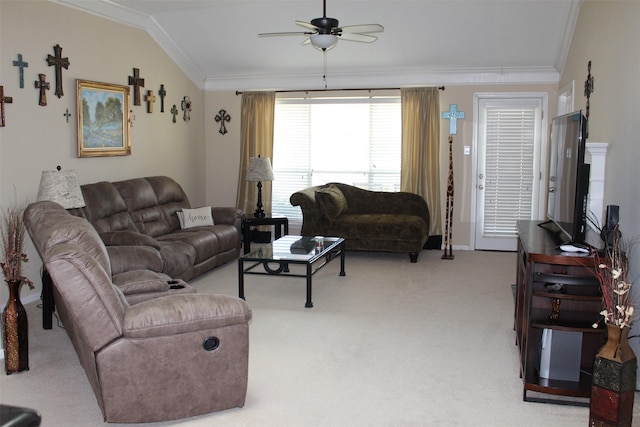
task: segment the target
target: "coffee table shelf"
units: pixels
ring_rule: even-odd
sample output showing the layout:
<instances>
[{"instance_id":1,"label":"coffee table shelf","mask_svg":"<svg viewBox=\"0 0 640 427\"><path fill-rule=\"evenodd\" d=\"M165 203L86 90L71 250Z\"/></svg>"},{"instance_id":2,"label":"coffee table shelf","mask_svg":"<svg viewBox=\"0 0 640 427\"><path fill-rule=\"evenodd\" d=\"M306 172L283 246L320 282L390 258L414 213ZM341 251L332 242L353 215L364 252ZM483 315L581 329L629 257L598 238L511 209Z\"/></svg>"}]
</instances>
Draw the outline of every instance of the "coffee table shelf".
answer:
<instances>
[{"instance_id":1,"label":"coffee table shelf","mask_svg":"<svg viewBox=\"0 0 640 427\"><path fill-rule=\"evenodd\" d=\"M340 256L340 276L345 276L345 256L344 239L339 237L306 237L291 235L287 235L269 244L254 250L238 259L239 298L245 299L244 286L244 275L278 275L284 277L306 277L306 300L305 307L309 308L313 307L312 298L312 276L336 257ZM289 265L305 265L305 274L290 272ZM277 268L272 268L270 264L276 264ZM258 267L262 267L263 271Z\"/></svg>"}]
</instances>

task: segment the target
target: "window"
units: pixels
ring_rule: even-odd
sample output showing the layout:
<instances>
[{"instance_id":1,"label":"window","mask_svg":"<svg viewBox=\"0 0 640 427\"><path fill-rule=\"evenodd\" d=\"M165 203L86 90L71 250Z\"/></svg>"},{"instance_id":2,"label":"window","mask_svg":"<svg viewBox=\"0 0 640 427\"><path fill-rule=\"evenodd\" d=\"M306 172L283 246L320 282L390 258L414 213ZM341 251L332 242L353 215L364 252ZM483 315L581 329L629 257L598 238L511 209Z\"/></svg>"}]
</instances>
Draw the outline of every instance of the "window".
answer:
<instances>
[{"instance_id":1,"label":"window","mask_svg":"<svg viewBox=\"0 0 640 427\"><path fill-rule=\"evenodd\" d=\"M312 98L303 99L277 98L275 110L273 167L275 179L272 183L272 212L287 216L292 223L302 223L301 208L291 206L289 199L294 192L307 187L333 182L341 182L376 191L399 191L400 185L401 151L401 105L399 96L388 97Z\"/></svg>"}]
</instances>

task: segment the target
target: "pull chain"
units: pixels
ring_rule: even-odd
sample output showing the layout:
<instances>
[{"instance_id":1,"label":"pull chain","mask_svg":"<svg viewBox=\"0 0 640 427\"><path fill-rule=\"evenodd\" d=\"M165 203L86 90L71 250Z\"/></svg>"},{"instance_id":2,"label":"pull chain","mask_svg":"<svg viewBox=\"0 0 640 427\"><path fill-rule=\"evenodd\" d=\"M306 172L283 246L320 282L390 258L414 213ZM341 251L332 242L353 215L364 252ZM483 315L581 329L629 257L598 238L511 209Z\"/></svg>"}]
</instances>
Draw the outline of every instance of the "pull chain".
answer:
<instances>
[{"instance_id":1,"label":"pull chain","mask_svg":"<svg viewBox=\"0 0 640 427\"><path fill-rule=\"evenodd\" d=\"M324 67L323 80L325 85L324 88L327 89L327 56L326 49L321 49L323 50L324 62Z\"/></svg>"}]
</instances>

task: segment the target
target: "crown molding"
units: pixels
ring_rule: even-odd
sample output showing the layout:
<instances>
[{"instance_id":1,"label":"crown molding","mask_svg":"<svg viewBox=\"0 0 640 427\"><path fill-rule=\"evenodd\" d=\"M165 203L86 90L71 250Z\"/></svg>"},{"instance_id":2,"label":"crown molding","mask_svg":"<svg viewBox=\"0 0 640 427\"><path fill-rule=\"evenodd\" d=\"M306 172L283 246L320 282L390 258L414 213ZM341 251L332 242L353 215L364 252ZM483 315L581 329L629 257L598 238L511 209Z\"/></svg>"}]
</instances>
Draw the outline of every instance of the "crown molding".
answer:
<instances>
[{"instance_id":1,"label":"crown molding","mask_svg":"<svg viewBox=\"0 0 640 427\"><path fill-rule=\"evenodd\" d=\"M153 17L138 11L107 0L96 1L80 0L49 0L50 2L74 8L81 11L146 31L177 65L192 81L197 86L201 89L204 89L205 74L175 43Z\"/></svg>"},{"instance_id":2,"label":"crown molding","mask_svg":"<svg viewBox=\"0 0 640 427\"><path fill-rule=\"evenodd\" d=\"M326 88L359 88L464 85L528 84L558 84L560 75L554 68L537 68L523 69L515 68L513 69L466 69L429 71L417 70L391 70L383 72L328 72L327 77ZM325 83L317 72L313 74L262 75L239 75L206 77L204 85L206 91L243 90L272 90L321 89L325 88Z\"/></svg>"}]
</instances>

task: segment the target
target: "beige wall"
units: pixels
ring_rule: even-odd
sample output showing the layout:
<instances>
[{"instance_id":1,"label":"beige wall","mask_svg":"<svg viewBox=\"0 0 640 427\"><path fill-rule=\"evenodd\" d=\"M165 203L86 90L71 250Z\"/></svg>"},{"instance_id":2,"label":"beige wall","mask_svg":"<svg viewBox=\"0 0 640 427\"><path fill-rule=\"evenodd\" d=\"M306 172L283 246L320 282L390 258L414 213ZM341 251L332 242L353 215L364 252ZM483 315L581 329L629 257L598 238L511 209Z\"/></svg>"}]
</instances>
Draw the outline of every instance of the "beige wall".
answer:
<instances>
[{"instance_id":1,"label":"beige wall","mask_svg":"<svg viewBox=\"0 0 640 427\"><path fill-rule=\"evenodd\" d=\"M605 190L605 204L616 204L620 206L621 228L628 236L640 236L640 195L637 184L640 180L640 138L638 113L640 109L640 52L628 43L640 39L640 1L586 1L581 9L564 71L561 77L560 87L574 80L576 88L575 109L586 109L586 99L583 95L588 61L592 61L592 71L595 89L590 99L589 135L588 141L609 143L606 169ZM640 257L635 267L640 270Z\"/></svg>"},{"instance_id":2,"label":"beige wall","mask_svg":"<svg viewBox=\"0 0 640 427\"><path fill-rule=\"evenodd\" d=\"M240 156L240 148L241 96L237 96L233 90L223 92L208 92L205 96L205 110L206 124L205 128L206 142L206 182L208 183L206 191L206 199L220 206L236 206L237 187ZM231 118L230 122L225 124L228 133L223 135L219 132L221 124L214 121L220 110L225 110Z\"/></svg>"},{"instance_id":3,"label":"beige wall","mask_svg":"<svg viewBox=\"0 0 640 427\"><path fill-rule=\"evenodd\" d=\"M13 201L36 200L41 171L61 166L65 169L75 169L81 184L105 180L109 181L153 175L167 175L176 179L184 188L194 205L206 203L204 95L151 38L146 32L46 1L13 1L1 0L0 5L0 84L4 86L5 96L13 96L13 103L6 105L6 127L0 128L0 202L3 211ZM157 94L160 84L164 84L167 92L164 114L160 113L159 96L152 114L147 114L145 105L131 107L135 120L131 129L132 155L119 157L77 158L76 127L76 100L75 79L81 79L126 85L134 67L139 68L146 87ZM70 67L62 72L64 96L58 99L54 93L55 72L44 60L56 44L61 45L63 57L69 57ZM39 271L41 263L29 241L28 254L31 261L26 264L26 274L38 285L36 290L21 289L23 297L40 295ZM193 105L190 122L184 122L180 116L174 125L171 120L170 108L174 103L179 107L183 96L190 96ZM48 106L38 106L38 90L33 87L38 73L45 73L52 89L47 92ZM25 88L19 89L18 68L11 65L19 52L30 65L25 70ZM0 301L6 301L6 286L1 286ZM72 115L67 123L63 115L67 107Z\"/></svg>"},{"instance_id":4,"label":"beige wall","mask_svg":"<svg viewBox=\"0 0 640 427\"><path fill-rule=\"evenodd\" d=\"M595 90L590 99L589 141L609 143L606 166L604 202L620 206L620 228L625 238L637 240L631 252L629 279L636 285L632 289L637 312L640 300L640 191L637 186L640 181L640 120L637 115L640 110L640 52L632 43L640 38L640 1L597 1L589 0L582 5L565 68L561 78L561 86L575 79L577 89L576 108L586 108L586 99L583 95L584 82L587 75L587 63L591 59ZM640 322L635 320L630 335L640 335ZM636 355L640 355L640 341L634 338L631 343ZM640 389L640 377L636 386Z\"/></svg>"}]
</instances>

